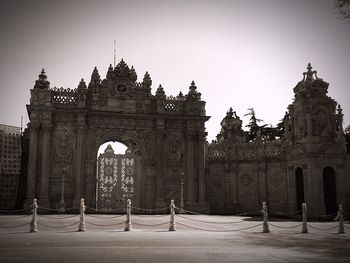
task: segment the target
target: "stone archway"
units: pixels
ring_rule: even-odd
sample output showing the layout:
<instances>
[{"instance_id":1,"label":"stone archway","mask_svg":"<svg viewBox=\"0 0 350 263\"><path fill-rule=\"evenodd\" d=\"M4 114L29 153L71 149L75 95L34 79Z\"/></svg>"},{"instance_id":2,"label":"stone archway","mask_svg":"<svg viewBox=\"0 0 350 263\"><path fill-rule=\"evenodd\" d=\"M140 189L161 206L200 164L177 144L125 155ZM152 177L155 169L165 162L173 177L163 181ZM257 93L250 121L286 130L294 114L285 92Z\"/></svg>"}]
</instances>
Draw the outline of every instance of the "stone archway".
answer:
<instances>
[{"instance_id":1,"label":"stone archway","mask_svg":"<svg viewBox=\"0 0 350 263\"><path fill-rule=\"evenodd\" d=\"M104 153L97 157L96 170L96 207L99 212L125 212L127 198L131 200L133 206L140 207L141 201L141 193L143 172L142 159L142 147L140 142L137 142L129 136L124 135L120 137L120 134L111 132L106 134L99 139L96 144L96 153L100 146L106 142L111 141L116 141L125 145L127 149L125 154L115 154L111 146L109 144Z\"/></svg>"}]
</instances>

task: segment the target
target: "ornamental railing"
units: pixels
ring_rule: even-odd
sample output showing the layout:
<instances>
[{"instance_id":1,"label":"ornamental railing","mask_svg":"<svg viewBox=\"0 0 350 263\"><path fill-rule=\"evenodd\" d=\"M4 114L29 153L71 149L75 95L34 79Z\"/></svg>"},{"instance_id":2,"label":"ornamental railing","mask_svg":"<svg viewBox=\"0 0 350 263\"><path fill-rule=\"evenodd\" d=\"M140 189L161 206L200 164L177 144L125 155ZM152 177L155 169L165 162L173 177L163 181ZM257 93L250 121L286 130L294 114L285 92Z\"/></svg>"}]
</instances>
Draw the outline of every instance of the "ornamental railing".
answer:
<instances>
[{"instance_id":1,"label":"ornamental railing","mask_svg":"<svg viewBox=\"0 0 350 263\"><path fill-rule=\"evenodd\" d=\"M54 87L52 90L53 92L53 102L56 104L72 105L76 105L77 103L77 90L75 89L69 89L71 88L64 89L63 87L59 88Z\"/></svg>"}]
</instances>

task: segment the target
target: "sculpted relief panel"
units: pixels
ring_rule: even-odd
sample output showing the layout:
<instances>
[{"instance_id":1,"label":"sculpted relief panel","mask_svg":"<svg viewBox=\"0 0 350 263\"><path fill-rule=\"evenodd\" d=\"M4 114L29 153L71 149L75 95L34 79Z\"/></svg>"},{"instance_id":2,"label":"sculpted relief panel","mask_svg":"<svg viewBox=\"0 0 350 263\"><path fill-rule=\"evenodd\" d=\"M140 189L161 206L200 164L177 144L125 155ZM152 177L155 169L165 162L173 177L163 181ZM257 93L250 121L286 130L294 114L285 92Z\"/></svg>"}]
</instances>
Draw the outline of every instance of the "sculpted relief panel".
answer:
<instances>
[{"instance_id":1,"label":"sculpted relief panel","mask_svg":"<svg viewBox=\"0 0 350 263\"><path fill-rule=\"evenodd\" d=\"M53 156L53 173L55 177L60 176L65 169L66 174L68 175L72 174L73 149L74 147L74 135L72 127L68 126L59 126L54 129L53 140L54 149Z\"/></svg>"}]
</instances>

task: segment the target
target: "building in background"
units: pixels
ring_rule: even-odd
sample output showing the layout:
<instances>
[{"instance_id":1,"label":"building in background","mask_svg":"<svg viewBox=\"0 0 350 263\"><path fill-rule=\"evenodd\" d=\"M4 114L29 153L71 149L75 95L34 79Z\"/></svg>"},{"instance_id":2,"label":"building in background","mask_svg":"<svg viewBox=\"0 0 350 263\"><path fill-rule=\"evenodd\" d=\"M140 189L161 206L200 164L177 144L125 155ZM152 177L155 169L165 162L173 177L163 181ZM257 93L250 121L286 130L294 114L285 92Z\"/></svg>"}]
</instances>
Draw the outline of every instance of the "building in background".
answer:
<instances>
[{"instance_id":1,"label":"building in background","mask_svg":"<svg viewBox=\"0 0 350 263\"><path fill-rule=\"evenodd\" d=\"M16 127L7 125L0 124L0 209L13 209L16 205L18 188L21 171L21 131L20 127Z\"/></svg>"}]
</instances>

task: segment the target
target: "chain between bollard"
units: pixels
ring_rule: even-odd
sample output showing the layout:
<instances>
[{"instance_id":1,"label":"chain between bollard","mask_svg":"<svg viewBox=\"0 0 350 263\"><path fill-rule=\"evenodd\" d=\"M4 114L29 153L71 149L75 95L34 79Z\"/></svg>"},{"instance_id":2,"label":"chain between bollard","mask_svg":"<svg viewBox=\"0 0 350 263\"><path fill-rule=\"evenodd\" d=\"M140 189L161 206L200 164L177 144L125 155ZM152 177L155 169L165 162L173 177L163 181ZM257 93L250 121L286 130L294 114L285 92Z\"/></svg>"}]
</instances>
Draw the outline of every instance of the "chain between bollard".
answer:
<instances>
[{"instance_id":1,"label":"chain between bollard","mask_svg":"<svg viewBox=\"0 0 350 263\"><path fill-rule=\"evenodd\" d=\"M37 211L38 207L37 200L36 198L33 199L32 212L32 219L30 225L30 231L31 233L35 233L38 232L37 223Z\"/></svg>"},{"instance_id":2,"label":"chain between bollard","mask_svg":"<svg viewBox=\"0 0 350 263\"><path fill-rule=\"evenodd\" d=\"M268 220L268 216L266 202L264 202L262 203L263 207L262 211L263 215L263 233L270 233L269 229Z\"/></svg>"},{"instance_id":3,"label":"chain between bollard","mask_svg":"<svg viewBox=\"0 0 350 263\"><path fill-rule=\"evenodd\" d=\"M174 200L171 200L170 211L171 209L170 214L170 222L169 231L176 231L175 218L175 207Z\"/></svg>"},{"instance_id":4,"label":"chain between bollard","mask_svg":"<svg viewBox=\"0 0 350 263\"><path fill-rule=\"evenodd\" d=\"M125 225L124 231L132 231L131 218L131 200L129 199L127 199L127 211Z\"/></svg>"}]
</instances>

